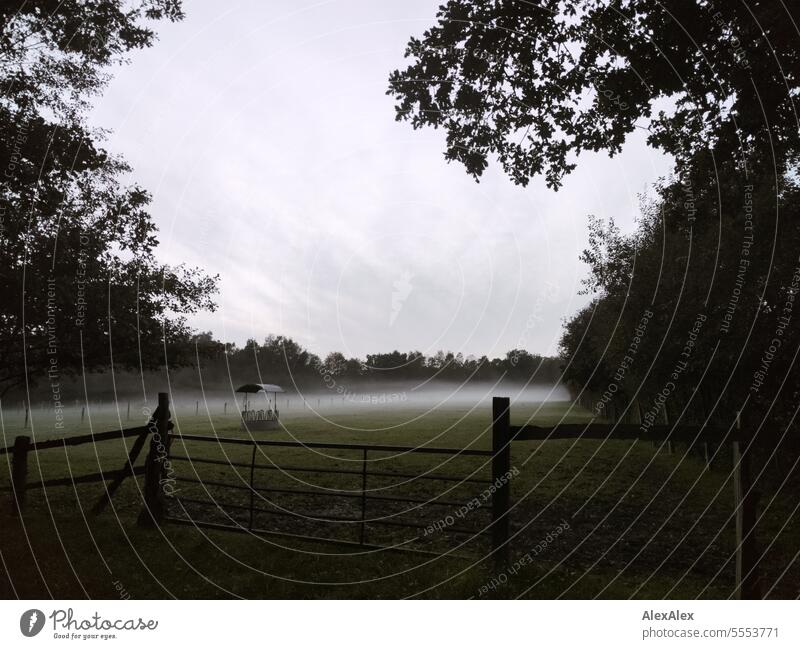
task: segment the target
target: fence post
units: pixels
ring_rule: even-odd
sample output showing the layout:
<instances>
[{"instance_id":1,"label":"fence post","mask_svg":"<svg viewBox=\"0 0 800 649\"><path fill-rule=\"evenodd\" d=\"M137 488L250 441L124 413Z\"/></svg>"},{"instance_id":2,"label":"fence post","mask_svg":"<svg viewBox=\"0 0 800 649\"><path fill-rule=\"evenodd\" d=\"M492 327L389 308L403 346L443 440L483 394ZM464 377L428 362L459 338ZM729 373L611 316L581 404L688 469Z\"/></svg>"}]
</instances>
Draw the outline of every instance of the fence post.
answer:
<instances>
[{"instance_id":1,"label":"fence post","mask_svg":"<svg viewBox=\"0 0 800 649\"><path fill-rule=\"evenodd\" d=\"M492 438L492 486L494 490L492 494L492 549L496 564L501 567L508 564L510 555L509 540L509 519L508 515L510 504L511 439L510 434L510 399L506 397L493 397L492 407L493 413Z\"/></svg>"},{"instance_id":2,"label":"fence post","mask_svg":"<svg viewBox=\"0 0 800 649\"><path fill-rule=\"evenodd\" d=\"M755 531L757 495L752 488L749 444L745 445L743 450L741 440L737 439L733 442L734 490L736 521L736 599L760 599ZM737 413L737 433L740 429L739 417Z\"/></svg>"},{"instance_id":3,"label":"fence post","mask_svg":"<svg viewBox=\"0 0 800 649\"><path fill-rule=\"evenodd\" d=\"M666 402L662 407L661 411L663 426L669 426L669 421L668 414L666 408ZM673 443L671 439L667 439L667 450L669 455L673 455L674 451Z\"/></svg>"},{"instance_id":4,"label":"fence post","mask_svg":"<svg viewBox=\"0 0 800 649\"><path fill-rule=\"evenodd\" d=\"M361 495L361 513L360 536L360 544L364 546L366 535L366 506L367 502L366 498L367 476L367 455L368 449L364 447L362 458Z\"/></svg>"},{"instance_id":5,"label":"fence post","mask_svg":"<svg viewBox=\"0 0 800 649\"><path fill-rule=\"evenodd\" d=\"M149 423L151 434L150 447L145 467L144 506L138 521L141 526L150 527L158 526L163 518L164 510L162 480L169 449L169 394L161 392L158 396L158 406Z\"/></svg>"},{"instance_id":6,"label":"fence post","mask_svg":"<svg viewBox=\"0 0 800 649\"><path fill-rule=\"evenodd\" d=\"M249 520L248 529L252 532L254 523L255 489L254 483L255 471L255 464L257 445L254 439L253 441L253 448L251 457L250 478L250 489L249 512Z\"/></svg>"},{"instance_id":7,"label":"fence post","mask_svg":"<svg viewBox=\"0 0 800 649\"><path fill-rule=\"evenodd\" d=\"M638 399L630 406L635 405L635 411L632 410L631 417L634 418L634 424L641 427L642 422L641 409ZM638 444L639 440L639 436L634 440L634 444Z\"/></svg>"},{"instance_id":8,"label":"fence post","mask_svg":"<svg viewBox=\"0 0 800 649\"><path fill-rule=\"evenodd\" d=\"M28 469L27 464L27 460L30 444L30 437L26 436L16 436L12 453L12 485L13 497L12 508L14 513L19 515L23 511L26 492L27 475Z\"/></svg>"}]
</instances>

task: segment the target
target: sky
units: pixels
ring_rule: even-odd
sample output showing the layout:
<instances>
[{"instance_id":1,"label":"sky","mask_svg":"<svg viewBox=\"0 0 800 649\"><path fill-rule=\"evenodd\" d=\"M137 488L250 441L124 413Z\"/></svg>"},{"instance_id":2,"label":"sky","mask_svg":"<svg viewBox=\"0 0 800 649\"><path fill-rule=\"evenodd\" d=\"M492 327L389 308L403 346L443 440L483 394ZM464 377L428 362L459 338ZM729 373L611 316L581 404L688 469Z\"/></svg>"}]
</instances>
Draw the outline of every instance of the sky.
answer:
<instances>
[{"instance_id":1,"label":"sky","mask_svg":"<svg viewBox=\"0 0 800 649\"><path fill-rule=\"evenodd\" d=\"M160 259L200 267L221 277L217 312L193 315L191 323L225 341L263 340L269 333L288 335L321 356L334 350L362 358L368 353L417 350L430 355L442 350L494 357L519 347L540 354L556 354L564 319L573 316L590 298L578 293L588 269L577 258L587 244L587 216L613 217L625 232L634 228L642 193L671 169L670 160L647 146L641 129L631 135L620 155L584 154L558 193L536 178L525 188L515 186L494 163L477 184L458 163L447 164L443 156L445 134L439 130L417 130L394 119L394 102L386 93L389 72L404 66L405 43L434 22L438 0L228 1L191 0L184 3L186 17L181 23L158 25L159 39L151 49L133 54L129 64L120 67L90 117L94 125L110 129L106 149L125 157L134 170L130 178L153 193L151 212L160 232Z\"/></svg>"}]
</instances>

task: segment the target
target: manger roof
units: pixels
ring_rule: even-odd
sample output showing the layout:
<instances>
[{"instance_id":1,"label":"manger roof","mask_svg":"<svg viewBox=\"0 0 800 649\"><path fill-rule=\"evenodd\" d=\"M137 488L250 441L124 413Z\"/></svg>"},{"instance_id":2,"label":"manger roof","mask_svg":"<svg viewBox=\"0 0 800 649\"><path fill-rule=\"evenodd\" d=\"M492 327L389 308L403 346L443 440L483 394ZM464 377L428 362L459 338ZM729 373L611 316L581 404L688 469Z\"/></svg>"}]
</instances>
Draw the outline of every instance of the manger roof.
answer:
<instances>
[{"instance_id":1,"label":"manger roof","mask_svg":"<svg viewBox=\"0 0 800 649\"><path fill-rule=\"evenodd\" d=\"M250 384L245 384L236 389L236 393L256 393L260 392L275 393L280 393L284 392L283 388L275 384L266 384L248 383Z\"/></svg>"}]
</instances>

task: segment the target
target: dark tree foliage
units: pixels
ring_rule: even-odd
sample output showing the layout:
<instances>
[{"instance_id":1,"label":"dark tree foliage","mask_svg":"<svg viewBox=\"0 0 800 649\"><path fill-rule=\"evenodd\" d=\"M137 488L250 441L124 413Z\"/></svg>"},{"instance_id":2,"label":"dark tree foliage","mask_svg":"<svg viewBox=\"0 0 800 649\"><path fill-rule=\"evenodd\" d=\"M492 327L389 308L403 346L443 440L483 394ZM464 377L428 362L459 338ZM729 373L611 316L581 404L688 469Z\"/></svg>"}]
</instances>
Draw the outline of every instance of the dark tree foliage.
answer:
<instances>
[{"instance_id":1,"label":"dark tree foliage","mask_svg":"<svg viewBox=\"0 0 800 649\"><path fill-rule=\"evenodd\" d=\"M217 341L209 331L193 335L192 342L197 355L191 365L177 369L169 368L170 388L178 393L204 394L227 393L244 383L259 382L278 383L290 393L299 392L356 402L365 400L377 392L408 392L418 385L423 396L427 387L445 384L451 389L478 384L484 387L501 381L520 387L524 385L553 386L560 382L562 358L536 355L523 350L513 350L498 358L467 356L441 351L429 356L418 351L369 354L364 359L346 356L340 352L331 352L324 359L304 348L290 337L269 334L262 343L252 339L243 346ZM134 395L142 389L142 375L122 371L115 374L113 387L102 375L90 375L64 384L63 391L66 399L82 397L85 383L92 399L105 400ZM47 386L40 386L34 395L35 399L47 398ZM165 370L146 375L145 380L160 380Z\"/></svg>"},{"instance_id":2,"label":"dark tree foliage","mask_svg":"<svg viewBox=\"0 0 800 649\"><path fill-rule=\"evenodd\" d=\"M92 97L100 92L109 78L108 70L130 51L152 45L154 21L179 19L183 16L178 0L57 2L35 1L3 4L0 8L0 75L3 91L0 100L0 334L0 392L47 377L56 392L62 375L117 366L149 369L165 362L178 363L189 358L191 333L183 315L214 306L210 299L217 282L195 269L162 264L156 259L157 231L147 210L151 198L143 188L122 182L129 166L102 149L102 133L89 131L84 119Z\"/></svg>"},{"instance_id":3,"label":"dark tree foliage","mask_svg":"<svg viewBox=\"0 0 800 649\"><path fill-rule=\"evenodd\" d=\"M619 152L626 136L636 128L647 128L650 143L675 157L684 169L700 152L713 151L719 168L738 165L746 154L752 166L777 164L778 177L797 153L797 115L792 102L800 90L800 17L796 3L756 1L739 2L624 0L450 0L440 8L437 24L409 42L406 54L412 61L406 69L391 73L389 93L396 98L397 120L407 120L415 127L443 127L447 136L446 159L460 161L477 180L494 155L515 183L525 185L532 176L544 175L549 186L558 188L582 151Z\"/></svg>"},{"instance_id":4,"label":"dark tree foliage","mask_svg":"<svg viewBox=\"0 0 800 649\"><path fill-rule=\"evenodd\" d=\"M792 426L800 395L800 375L796 357L800 344L800 329L796 325L800 307L795 298L800 290L800 188L794 176L787 176L776 189L768 175L738 183L696 185L690 176L660 185L657 199L645 207L638 229L627 237L595 220L591 226L591 245L582 258L591 267L586 289L596 295L594 301L566 324L561 344L565 363L565 380L591 394L597 415L609 414L610 407L635 411L637 401L644 413L666 411L670 421L710 421L730 426L740 410L747 426L765 439ZM695 179L708 176L698 172Z\"/></svg>"}]
</instances>

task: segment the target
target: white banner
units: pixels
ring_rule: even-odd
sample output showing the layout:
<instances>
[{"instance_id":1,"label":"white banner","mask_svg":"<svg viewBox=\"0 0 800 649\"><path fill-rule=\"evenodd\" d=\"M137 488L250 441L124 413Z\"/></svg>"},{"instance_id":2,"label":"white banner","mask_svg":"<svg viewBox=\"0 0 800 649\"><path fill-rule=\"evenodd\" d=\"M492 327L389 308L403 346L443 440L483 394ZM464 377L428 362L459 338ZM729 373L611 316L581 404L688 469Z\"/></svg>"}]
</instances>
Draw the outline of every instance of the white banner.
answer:
<instances>
[{"instance_id":1,"label":"white banner","mask_svg":"<svg viewBox=\"0 0 800 649\"><path fill-rule=\"evenodd\" d=\"M426 647L493 648L548 646L589 647L703 646L720 647L800 647L800 603L793 601L778 602L698 601L324 601L127 601L5 601L1 603L0 641L3 647L90 646L97 644L118 647L180 647L209 646L238 647L391 648Z\"/></svg>"}]
</instances>

